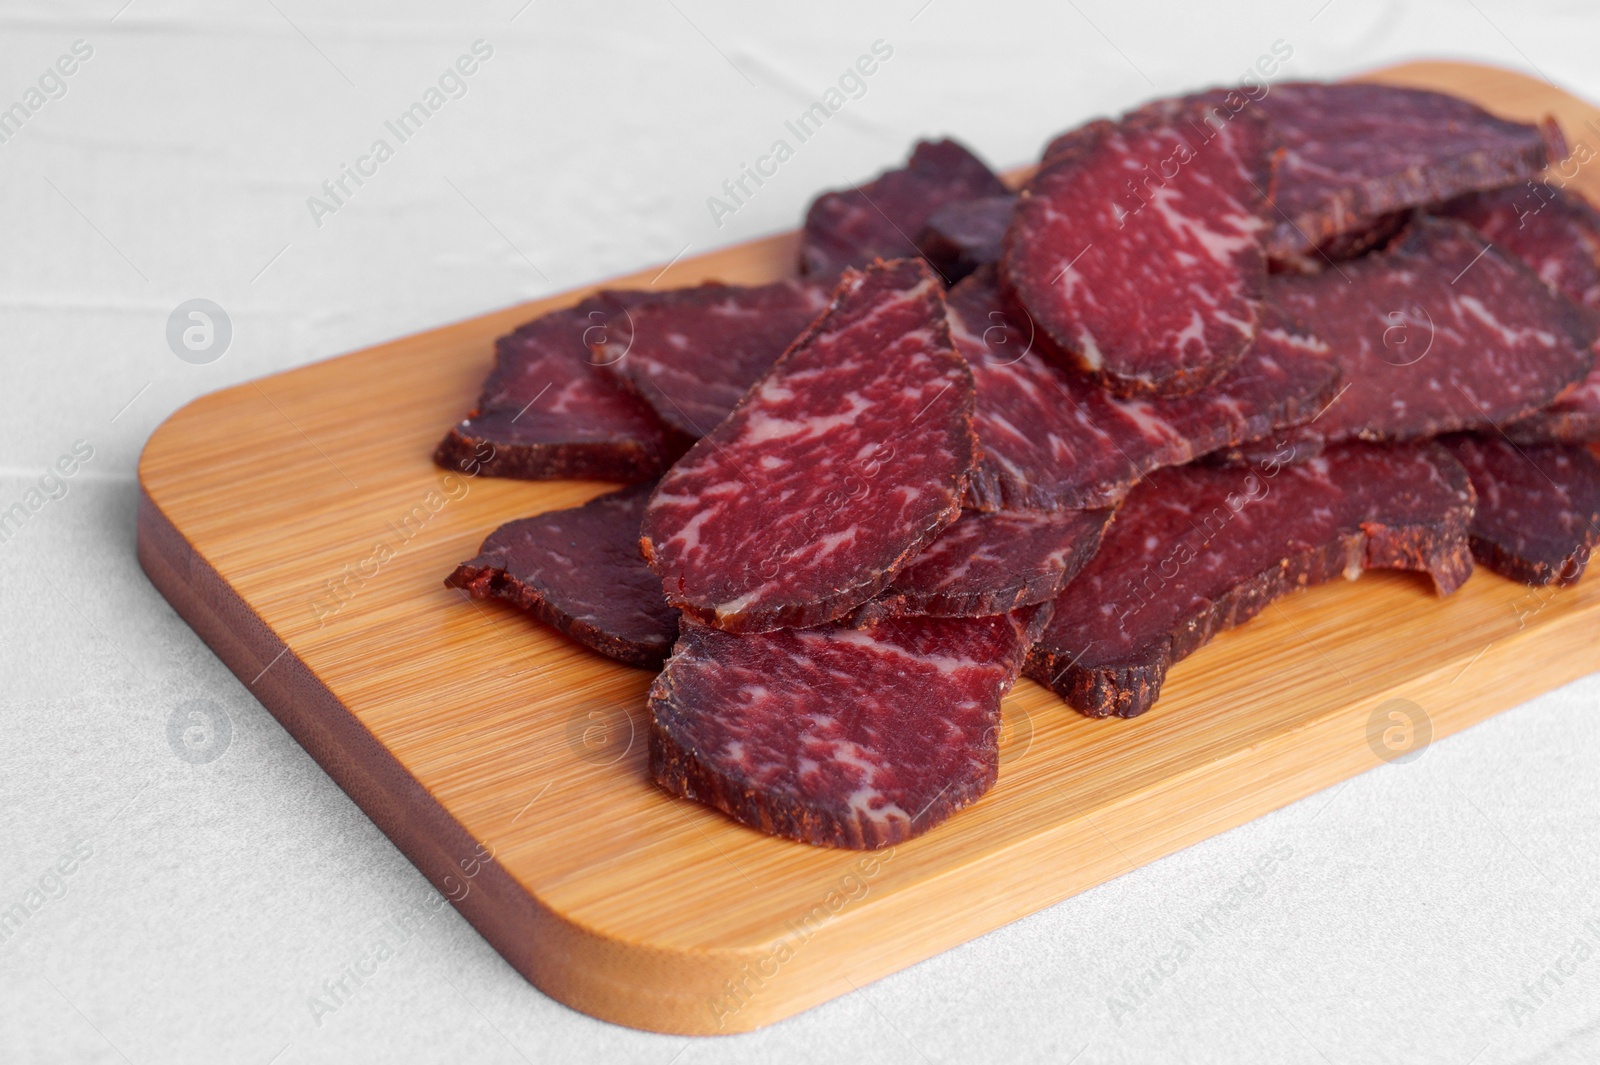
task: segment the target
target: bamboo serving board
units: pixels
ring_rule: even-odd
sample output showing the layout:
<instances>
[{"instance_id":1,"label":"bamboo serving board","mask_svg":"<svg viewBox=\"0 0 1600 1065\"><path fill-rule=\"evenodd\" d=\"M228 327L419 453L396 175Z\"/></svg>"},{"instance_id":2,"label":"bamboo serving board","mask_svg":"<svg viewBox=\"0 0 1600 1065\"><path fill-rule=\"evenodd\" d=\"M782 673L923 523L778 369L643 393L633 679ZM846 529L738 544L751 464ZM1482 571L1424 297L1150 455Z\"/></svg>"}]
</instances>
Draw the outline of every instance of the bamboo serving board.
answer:
<instances>
[{"instance_id":1,"label":"bamboo serving board","mask_svg":"<svg viewBox=\"0 0 1600 1065\"><path fill-rule=\"evenodd\" d=\"M699 1034L749 1030L802 1010L1337 782L1591 671L1600 623L1600 577L1561 591L1527 589L1482 571L1445 601L1414 576L1377 574L1295 595L1176 666L1154 710L1132 721L1084 719L1026 679L1005 702L1000 782L988 796L920 839L874 854L828 850L766 837L707 808L662 794L647 779L645 695L652 675L604 660L504 605L471 602L441 580L504 520L580 503L611 486L581 482L530 483L448 474L429 461L435 441L472 404L498 335L542 311L573 302L589 289L501 311L205 396L175 413L152 435L140 463L139 557L150 579L270 711L515 968L553 998L607 1021L664 1032ZM1600 111L1541 82L1505 71L1454 63L1418 63L1375 74L1377 80L1450 90L1515 119L1555 113L1574 146L1600 144ZM761 283L787 274L796 252L790 234L675 263L657 282L671 288L708 279ZM1573 183L1600 200L1600 167L1580 167ZM654 269L613 284L646 287Z\"/></svg>"}]
</instances>

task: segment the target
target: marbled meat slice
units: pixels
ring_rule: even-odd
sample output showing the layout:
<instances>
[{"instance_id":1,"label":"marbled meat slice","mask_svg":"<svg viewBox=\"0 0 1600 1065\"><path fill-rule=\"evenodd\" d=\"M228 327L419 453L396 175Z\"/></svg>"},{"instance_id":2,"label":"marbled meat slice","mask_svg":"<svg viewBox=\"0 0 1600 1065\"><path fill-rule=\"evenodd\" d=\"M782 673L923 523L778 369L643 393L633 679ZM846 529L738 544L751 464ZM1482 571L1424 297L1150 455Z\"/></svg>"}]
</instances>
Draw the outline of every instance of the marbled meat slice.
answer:
<instances>
[{"instance_id":1,"label":"marbled meat slice","mask_svg":"<svg viewBox=\"0 0 1600 1065\"><path fill-rule=\"evenodd\" d=\"M917 237L917 248L949 284L953 284L983 265L998 262L1003 238L1015 204L1015 196L1006 195L951 203L933 213Z\"/></svg>"},{"instance_id":2,"label":"marbled meat slice","mask_svg":"<svg viewBox=\"0 0 1600 1065\"><path fill-rule=\"evenodd\" d=\"M1477 495L1477 506L1470 530L1473 555L1482 564L1507 577L1531 585L1571 585L1578 581L1600 538L1600 461L1584 446L1553 444L1516 445L1491 434L1463 434L1444 438L1443 442L1467 470Z\"/></svg>"},{"instance_id":3,"label":"marbled meat slice","mask_svg":"<svg viewBox=\"0 0 1600 1065\"><path fill-rule=\"evenodd\" d=\"M1093 510L965 512L901 571L882 595L862 606L855 617L858 622L867 618L915 615L962 617L990 616L1051 600L1092 557L1114 512L1111 508Z\"/></svg>"},{"instance_id":4,"label":"marbled meat slice","mask_svg":"<svg viewBox=\"0 0 1600 1065\"><path fill-rule=\"evenodd\" d=\"M837 620L882 590L907 561L957 518L974 459L972 375L948 336L942 287L924 263L908 258L845 273L830 307L749 392L738 408L664 475L646 513L642 534L644 555L662 579L669 601L707 624L744 633Z\"/></svg>"},{"instance_id":5,"label":"marbled meat slice","mask_svg":"<svg viewBox=\"0 0 1600 1065\"><path fill-rule=\"evenodd\" d=\"M690 439L699 439L722 421L750 387L828 304L828 289L808 281L785 280L757 287L712 283L665 292L629 307L620 308L589 338L592 361L643 398L664 422Z\"/></svg>"},{"instance_id":6,"label":"marbled meat slice","mask_svg":"<svg viewBox=\"0 0 1600 1065\"><path fill-rule=\"evenodd\" d=\"M1600 213L1581 196L1541 182L1531 181L1519 186L1463 196L1441 207L1436 213L1464 220L1488 240L1523 261L1550 287L1565 294L1569 299L1600 313Z\"/></svg>"},{"instance_id":7,"label":"marbled meat slice","mask_svg":"<svg viewBox=\"0 0 1600 1065\"><path fill-rule=\"evenodd\" d=\"M1385 446L1356 443L1333 448L1305 464L1280 467L1271 478L1248 468L1198 465L1158 471L1131 492L1093 560L1059 595L1051 624L1031 650L1026 672L1087 716L1136 716L1156 701L1168 668L1224 630L1247 621L1273 600L1294 589L1374 567L1427 571L1442 594L1455 590L1471 573L1472 558L1466 537L1474 500L1465 470L1437 443Z\"/></svg>"},{"instance_id":8,"label":"marbled meat slice","mask_svg":"<svg viewBox=\"0 0 1600 1065\"><path fill-rule=\"evenodd\" d=\"M1460 222L1423 217L1385 251L1346 262L1321 274L1283 275L1273 285L1285 308L1328 343L1343 372L1344 392L1301 433L1316 433L1327 439L1405 440L1462 429L1487 428L1543 408L1594 367L1593 330L1585 311L1545 287L1533 273Z\"/></svg>"},{"instance_id":9,"label":"marbled meat slice","mask_svg":"<svg viewBox=\"0 0 1600 1065\"><path fill-rule=\"evenodd\" d=\"M1505 433L1514 440L1525 442L1557 442L1581 444L1600 440L1600 365L1571 391L1547 408L1504 426Z\"/></svg>"},{"instance_id":10,"label":"marbled meat slice","mask_svg":"<svg viewBox=\"0 0 1600 1065\"><path fill-rule=\"evenodd\" d=\"M1003 243L1001 283L1033 321L1043 342L1039 350L1099 376L1103 384L1121 395L1189 393L1222 377L1250 347L1256 333L1265 269L1260 243L1268 168L1264 124L1252 114L1208 126L1204 104L1174 104L1133 114L1118 123L1100 120L1056 143L1020 196Z\"/></svg>"},{"instance_id":11,"label":"marbled meat slice","mask_svg":"<svg viewBox=\"0 0 1600 1065\"><path fill-rule=\"evenodd\" d=\"M1268 299L1254 345L1224 380L1185 397L1118 399L1080 375L1059 370L1038 356L1034 337L1007 315L989 274L980 270L948 293L951 333L974 373L977 391L976 424L982 457L968 490L968 505L981 509L1095 508L1115 504L1141 476L1161 466L1181 464L1213 451L1264 439L1312 417L1338 393L1338 371L1320 340L1297 329Z\"/></svg>"},{"instance_id":12,"label":"marbled meat slice","mask_svg":"<svg viewBox=\"0 0 1600 1065\"><path fill-rule=\"evenodd\" d=\"M1600 212L1580 196L1540 182L1529 182L1522 186L1466 196L1449 204L1440 212L1466 221L1490 241L1525 262L1547 285L1600 316ZM1600 367L1596 368L1572 391L1547 408L1504 428L1508 435L1523 441L1549 440L1572 443L1600 440Z\"/></svg>"},{"instance_id":13,"label":"marbled meat slice","mask_svg":"<svg viewBox=\"0 0 1600 1065\"><path fill-rule=\"evenodd\" d=\"M1223 449L1204 456L1202 461L1213 464L1256 466L1264 470L1275 470L1278 466L1302 463L1318 456L1328 447L1327 441L1312 433L1297 435L1299 428L1290 428L1285 435L1275 440L1267 438L1237 447Z\"/></svg>"},{"instance_id":14,"label":"marbled meat slice","mask_svg":"<svg viewBox=\"0 0 1600 1065\"><path fill-rule=\"evenodd\" d=\"M894 618L854 627L835 625L749 635L731 634L687 620L672 657L651 691L650 761L653 778L665 791L711 805L747 825L769 833L820 845L864 849L893 845L921 834L984 794L997 779L1000 706L1050 608L1044 605L986 618Z\"/></svg>"},{"instance_id":15,"label":"marbled meat slice","mask_svg":"<svg viewBox=\"0 0 1600 1065\"><path fill-rule=\"evenodd\" d=\"M1258 110L1267 116L1277 153L1273 170L1274 224L1265 239L1269 259L1285 265L1313 269L1324 262L1316 249L1385 225L1385 218L1405 209L1437 203L1467 192L1523 182L1566 154L1565 144L1552 119L1533 125L1499 119L1464 99L1437 92L1396 86L1350 83L1289 83L1276 85L1252 103L1237 90L1216 90L1202 95L1220 115Z\"/></svg>"},{"instance_id":16,"label":"marbled meat slice","mask_svg":"<svg viewBox=\"0 0 1600 1065\"><path fill-rule=\"evenodd\" d=\"M868 184L822 193L809 206L803 227L800 266L801 274L829 280L846 267L864 267L877 258L890 259L917 255L915 239L934 211L950 203L1006 195L1007 189L985 163L957 141L918 141L905 167L886 171Z\"/></svg>"},{"instance_id":17,"label":"marbled meat slice","mask_svg":"<svg viewBox=\"0 0 1600 1065\"><path fill-rule=\"evenodd\" d=\"M507 600L588 647L623 663L646 668L660 667L677 636L679 612L666 603L658 577L647 567L638 551L639 529L652 484L641 484L597 497L580 507L550 511L502 525L485 540L476 557L458 567L444 582L479 599L496 597Z\"/></svg>"},{"instance_id":18,"label":"marbled meat slice","mask_svg":"<svg viewBox=\"0 0 1600 1065\"><path fill-rule=\"evenodd\" d=\"M620 387L590 364L585 334L601 328L609 313L640 298L636 293L609 292L590 297L574 307L548 313L496 340L496 363L485 382L475 409L440 442L433 457L440 466L488 475L539 480L577 478L637 482L657 477L688 444L667 428L643 400Z\"/></svg>"}]
</instances>

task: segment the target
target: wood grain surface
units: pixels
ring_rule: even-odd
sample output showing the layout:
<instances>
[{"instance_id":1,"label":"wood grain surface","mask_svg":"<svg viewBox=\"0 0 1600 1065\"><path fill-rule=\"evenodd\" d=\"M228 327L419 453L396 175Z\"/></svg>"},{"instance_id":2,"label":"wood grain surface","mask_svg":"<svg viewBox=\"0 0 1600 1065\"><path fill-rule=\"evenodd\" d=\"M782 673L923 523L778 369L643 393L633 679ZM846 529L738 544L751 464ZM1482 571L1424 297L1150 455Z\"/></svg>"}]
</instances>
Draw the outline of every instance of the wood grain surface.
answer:
<instances>
[{"instance_id":1,"label":"wood grain surface","mask_svg":"<svg viewBox=\"0 0 1600 1065\"><path fill-rule=\"evenodd\" d=\"M429 462L435 441L470 405L491 360L493 338L537 313L577 301L586 288L210 394L179 410L152 435L140 463L139 557L151 580L259 699L513 966L554 999L611 1022L672 1033L745 1031L807 1008L1379 764L1404 710L1419 726L1409 744L1439 738L1597 668L1600 578L1561 591L1531 590L1480 571L1456 596L1440 601L1418 577L1381 573L1295 595L1176 666L1155 709L1133 721L1084 719L1027 680L1006 700L1000 783L987 797L919 840L874 855L827 850L768 837L653 788L646 773L647 673L611 663L500 603L474 603L440 583L502 521L583 501L610 486L583 482L518 482L449 474ZM1555 113L1573 145L1600 145L1600 111L1543 83L1509 71L1438 61L1373 74L1379 81L1452 90L1513 119ZM760 283L789 273L796 239L786 234L643 272L613 285L674 287L709 279ZM1594 165L1576 168L1573 185L1600 200Z\"/></svg>"}]
</instances>

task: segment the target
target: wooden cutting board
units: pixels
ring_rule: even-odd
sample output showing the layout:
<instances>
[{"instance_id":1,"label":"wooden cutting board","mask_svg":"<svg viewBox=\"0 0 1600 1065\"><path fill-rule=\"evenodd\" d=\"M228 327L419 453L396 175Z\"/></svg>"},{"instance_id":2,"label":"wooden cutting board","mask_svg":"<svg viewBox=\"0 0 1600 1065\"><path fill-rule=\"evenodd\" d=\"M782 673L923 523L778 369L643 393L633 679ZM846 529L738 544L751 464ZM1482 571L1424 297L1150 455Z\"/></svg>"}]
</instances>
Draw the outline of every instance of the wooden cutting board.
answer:
<instances>
[{"instance_id":1,"label":"wooden cutting board","mask_svg":"<svg viewBox=\"0 0 1600 1065\"><path fill-rule=\"evenodd\" d=\"M1600 622L1600 577L1563 591L1531 590L1482 572L1446 601L1410 575L1377 574L1295 595L1175 667L1153 711L1133 721L1084 719L1027 680L1006 700L1000 783L987 797L922 838L875 855L836 851L771 838L653 788L646 773L647 673L604 660L506 606L472 602L440 583L502 521L581 502L610 486L580 482L528 483L448 474L429 462L434 442L471 405L498 335L539 312L576 301L585 288L207 395L178 411L153 434L140 463L139 557L151 580L270 711L516 969L553 998L607 1021L664 1032L699 1034L748 1030L800 1011L1360 772L1592 671ZM1600 144L1600 111L1528 76L1458 63L1416 63L1374 75L1380 81L1452 90L1512 119L1555 113L1574 146ZM761 283L789 272L796 239L784 234L615 281L621 287L680 286L706 279ZM1578 169L1574 184L1600 200L1600 165Z\"/></svg>"}]
</instances>

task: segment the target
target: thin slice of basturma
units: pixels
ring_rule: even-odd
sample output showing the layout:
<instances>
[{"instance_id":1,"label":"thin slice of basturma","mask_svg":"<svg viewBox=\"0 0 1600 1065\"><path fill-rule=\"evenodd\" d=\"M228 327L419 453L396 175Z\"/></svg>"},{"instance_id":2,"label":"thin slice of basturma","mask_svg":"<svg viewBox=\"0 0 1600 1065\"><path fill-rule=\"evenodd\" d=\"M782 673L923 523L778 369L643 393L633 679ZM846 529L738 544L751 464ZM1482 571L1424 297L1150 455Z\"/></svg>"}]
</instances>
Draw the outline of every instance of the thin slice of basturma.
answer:
<instances>
[{"instance_id":1,"label":"thin slice of basturma","mask_svg":"<svg viewBox=\"0 0 1600 1065\"><path fill-rule=\"evenodd\" d=\"M975 452L972 375L950 341L940 283L921 260L896 260L845 274L829 309L753 387L732 413L662 478L648 507L641 536L642 551L662 580L668 600L704 623L744 633L837 620L880 592L911 558L958 517Z\"/></svg>"},{"instance_id":2,"label":"thin slice of basturma","mask_svg":"<svg viewBox=\"0 0 1600 1065\"><path fill-rule=\"evenodd\" d=\"M1007 195L950 203L932 214L917 237L916 244L920 252L951 285L962 279L981 266L998 262L1004 235L1015 205L1015 196Z\"/></svg>"},{"instance_id":3,"label":"thin slice of basturma","mask_svg":"<svg viewBox=\"0 0 1600 1065\"><path fill-rule=\"evenodd\" d=\"M915 617L880 620L856 628L838 625L740 635L686 621L672 657L651 690L650 766L653 778L665 791L708 804L761 831L818 845L863 849L893 845L921 834L985 793L997 778L1001 699L1016 680L1025 652L1050 608L1045 604L1006 615L969 619Z\"/></svg>"},{"instance_id":4,"label":"thin slice of basturma","mask_svg":"<svg viewBox=\"0 0 1600 1065\"><path fill-rule=\"evenodd\" d=\"M1263 121L1251 113L1208 127L1204 105L1175 103L1135 113L1117 123L1101 120L1056 141L1039 170L1022 191L1006 234L1000 264L1001 284L1037 326L1043 353L1096 376L1118 395L1181 395L1215 382L1237 363L1254 342L1266 269L1259 241L1263 231L1268 162Z\"/></svg>"},{"instance_id":5,"label":"thin slice of basturma","mask_svg":"<svg viewBox=\"0 0 1600 1065\"><path fill-rule=\"evenodd\" d=\"M1546 284L1580 304L1600 313L1600 212L1581 195L1542 181L1528 181L1522 185L1464 196L1442 206L1435 213L1465 221L1486 238L1526 263Z\"/></svg>"},{"instance_id":6,"label":"thin slice of basturma","mask_svg":"<svg viewBox=\"0 0 1600 1065\"><path fill-rule=\"evenodd\" d=\"M1544 408L1593 369L1593 324L1586 311L1546 287L1535 274L1459 221L1422 217L1391 247L1318 274L1281 276L1272 287L1285 308L1328 344L1343 373L1343 392L1306 430L1332 442L1348 439L1407 440L1458 430L1489 428Z\"/></svg>"},{"instance_id":7,"label":"thin slice of basturma","mask_svg":"<svg viewBox=\"0 0 1600 1065\"><path fill-rule=\"evenodd\" d=\"M591 362L643 398L663 422L689 439L699 439L721 422L750 387L828 304L829 290L807 281L785 280L761 286L728 285L716 282L660 293L642 302L619 308L590 337Z\"/></svg>"},{"instance_id":8,"label":"thin slice of basturma","mask_svg":"<svg viewBox=\"0 0 1600 1065\"><path fill-rule=\"evenodd\" d=\"M1114 512L1110 508L1095 510L965 512L901 571L882 595L860 607L855 620L877 617L917 615L956 617L990 616L1052 600L1093 555Z\"/></svg>"},{"instance_id":9,"label":"thin slice of basturma","mask_svg":"<svg viewBox=\"0 0 1600 1065\"><path fill-rule=\"evenodd\" d=\"M1550 442L1577 444L1600 441L1600 365L1585 378L1548 407L1503 426L1506 435L1514 440L1531 443Z\"/></svg>"},{"instance_id":10,"label":"thin slice of basturma","mask_svg":"<svg viewBox=\"0 0 1600 1065\"><path fill-rule=\"evenodd\" d=\"M1584 198L1542 182L1530 181L1521 186L1463 197L1441 208L1441 213L1470 223L1482 236L1521 260L1548 285L1600 317L1600 213ZM1578 386L1548 407L1503 427L1508 436L1520 441L1580 443L1600 439L1600 367L1595 368Z\"/></svg>"},{"instance_id":11,"label":"thin slice of basturma","mask_svg":"<svg viewBox=\"0 0 1600 1065\"><path fill-rule=\"evenodd\" d=\"M666 427L643 400L620 387L590 364L586 335L600 328L611 313L642 297L632 292L609 292L590 297L574 307L547 313L496 341L496 363L485 382L475 409L440 442L433 457L439 465L485 475L539 480L573 478L636 482L656 478L688 444Z\"/></svg>"},{"instance_id":12,"label":"thin slice of basturma","mask_svg":"<svg viewBox=\"0 0 1600 1065\"><path fill-rule=\"evenodd\" d=\"M1097 508L1116 503L1139 478L1159 467L1185 463L1205 454L1269 438L1316 415L1339 391L1339 372L1325 344L1290 322L1269 296L1255 343L1226 378L1185 397L1118 399L1088 379L1047 364L1038 354L1026 321L1006 313L989 272L981 270L952 289L947 296L952 336L973 371L977 393L975 422L982 454L968 491L967 505L980 509Z\"/></svg>"},{"instance_id":13,"label":"thin slice of basturma","mask_svg":"<svg viewBox=\"0 0 1600 1065\"><path fill-rule=\"evenodd\" d=\"M624 663L645 668L660 667L678 633L679 613L665 602L658 579L638 554L638 532L652 484L645 484L602 495L579 507L552 511L502 525L486 539L476 557L458 567L444 582L479 599L494 597L508 601L595 651Z\"/></svg>"},{"instance_id":14,"label":"thin slice of basturma","mask_svg":"<svg viewBox=\"0 0 1600 1065\"><path fill-rule=\"evenodd\" d=\"M1485 433L1443 437L1443 443L1466 468L1478 497L1471 529L1472 550L1478 562L1507 577L1533 586L1576 584L1600 538L1600 461L1584 446L1553 444L1514 444L1498 436Z\"/></svg>"},{"instance_id":15,"label":"thin slice of basturma","mask_svg":"<svg viewBox=\"0 0 1600 1065\"><path fill-rule=\"evenodd\" d=\"M1425 571L1441 594L1450 593L1471 574L1472 558L1467 539L1474 498L1465 469L1435 443L1383 446L1356 443L1338 446L1303 464L1278 467L1271 475L1242 467L1198 465L1160 470L1131 491L1093 560L1057 597L1054 618L1030 652L1026 674L1053 690L1086 716L1137 716L1156 702L1169 667L1208 642L1216 633L1247 621L1273 600L1297 588L1376 568Z\"/></svg>"},{"instance_id":16,"label":"thin slice of basturma","mask_svg":"<svg viewBox=\"0 0 1600 1065\"><path fill-rule=\"evenodd\" d=\"M1548 118L1536 125L1505 121L1458 97L1426 90L1368 83L1285 83L1265 88L1256 100L1242 90L1216 90L1201 95L1217 114L1258 111L1266 116L1274 144L1279 148L1273 170L1274 224L1265 238L1269 259L1290 267L1317 269L1325 264L1317 249L1385 228L1397 212L1440 202L1464 193L1520 183L1566 155L1566 147L1554 121Z\"/></svg>"},{"instance_id":17,"label":"thin slice of basturma","mask_svg":"<svg viewBox=\"0 0 1600 1065\"><path fill-rule=\"evenodd\" d=\"M1008 194L1006 188L986 164L959 142L948 140L918 142L905 166L885 172L866 184L825 192L814 199L807 212L802 233L800 271L805 276L830 280L847 267L862 268L878 258L890 259L917 255L916 238L932 214L948 204Z\"/></svg>"}]
</instances>

